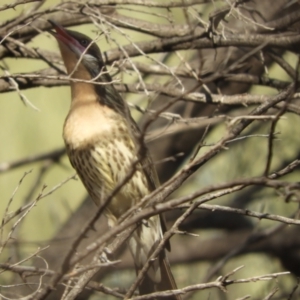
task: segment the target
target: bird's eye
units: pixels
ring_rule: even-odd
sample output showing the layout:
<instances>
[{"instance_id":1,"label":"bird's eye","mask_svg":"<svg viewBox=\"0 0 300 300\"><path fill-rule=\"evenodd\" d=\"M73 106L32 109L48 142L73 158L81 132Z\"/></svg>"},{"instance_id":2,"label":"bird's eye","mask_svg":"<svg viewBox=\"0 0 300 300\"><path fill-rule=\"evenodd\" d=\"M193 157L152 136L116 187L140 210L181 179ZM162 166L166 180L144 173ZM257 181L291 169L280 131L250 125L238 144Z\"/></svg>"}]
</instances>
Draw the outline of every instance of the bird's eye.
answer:
<instances>
[{"instance_id":1,"label":"bird's eye","mask_svg":"<svg viewBox=\"0 0 300 300\"><path fill-rule=\"evenodd\" d=\"M89 40L84 39L80 40L80 44L85 47L88 46L89 42L87 41Z\"/></svg>"}]
</instances>

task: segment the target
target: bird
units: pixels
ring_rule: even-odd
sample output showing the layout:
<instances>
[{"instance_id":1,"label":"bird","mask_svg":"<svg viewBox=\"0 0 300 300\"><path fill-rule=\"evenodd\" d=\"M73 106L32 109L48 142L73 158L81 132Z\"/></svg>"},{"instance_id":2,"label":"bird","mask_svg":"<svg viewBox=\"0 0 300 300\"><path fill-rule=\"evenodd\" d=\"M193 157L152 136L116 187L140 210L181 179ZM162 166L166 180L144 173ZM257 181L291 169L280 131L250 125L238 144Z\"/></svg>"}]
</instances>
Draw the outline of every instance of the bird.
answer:
<instances>
[{"instance_id":1,"label":"bird","mask_svg":"<svg viewBox=\"0 0 300 300\"><path fill-rule=\"evenodd\" d=\"M70 162L95 204L99 206L124 179L131 169L134 162L136 162L136 167L132 176L113 197L106 207L104 213L108 220L109 227L115 226L121 216L159 186L159 182L154 165L137 124L132 117L128 105L114 87L112 79L108 72L100 50L96 43L89 37L82 33L67 29L52 20L49 20L54 30L49 31L57 40L61 55L68 74L74 80L70 80L71 94L71 105L63 127L63 137ZM137 273L144 265L162 238L166 227L163 215L155 215L144 221L140 222L128 241L130 251L133 257ZM164 248L157 259L153 261L139 286L139 293L142 295L160 291L177 289ZM182 299L178 294L160 299L177 300ZM165 247L170 250L169 244Z\"/></svg>"}]
</instances>

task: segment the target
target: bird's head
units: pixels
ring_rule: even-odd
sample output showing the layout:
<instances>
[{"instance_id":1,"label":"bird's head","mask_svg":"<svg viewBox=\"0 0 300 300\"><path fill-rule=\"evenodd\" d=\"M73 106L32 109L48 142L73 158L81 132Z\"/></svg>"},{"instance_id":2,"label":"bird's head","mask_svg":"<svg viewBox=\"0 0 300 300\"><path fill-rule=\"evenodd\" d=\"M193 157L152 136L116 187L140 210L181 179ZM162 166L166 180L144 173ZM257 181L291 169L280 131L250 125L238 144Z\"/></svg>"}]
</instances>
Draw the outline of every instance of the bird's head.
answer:
<instances>
[{"instance_id":1,"label":"bird's head","mask_svg":"<svg viewBox=\"0 0 300 300\"><path fill-rule=\"evenodd\" d=\"M66 29L52 20L48 20L56 31L49 31L56 39L58 42L61 54L68 73L73 78L90 81L91 79L96 78L97 83L103 82L104 84L84 83L71 81L71 89L73 98L79 95L96 94L98 99L101 103L119 111L122 114L128 114L128 108L125 106L124 101L112 84L107 84L113 81L105 67L100 50L93 40L84 34Z\"/></svg>"},{"instance_id":2,"label":"bird's head","mask_svg":"<svg viewBox=\"0 0 300 300\"><path fill-rule=\"evenodd\" d=\"M68 30L63 27L57 23L51 20L49 20L55 30L56 31L48 31L57 39L61 53L66 67L69 74L74 74L73 78L74 77L78 77L82 79L89 79L81 77L86 77L83 73L84 71L89 73L91 78L96 77L101 71L104 66L100 50L96 44L92 39L85 35L76 31ZM80 63L78 64L79 59Z\"/></svg>"}]
</instances>

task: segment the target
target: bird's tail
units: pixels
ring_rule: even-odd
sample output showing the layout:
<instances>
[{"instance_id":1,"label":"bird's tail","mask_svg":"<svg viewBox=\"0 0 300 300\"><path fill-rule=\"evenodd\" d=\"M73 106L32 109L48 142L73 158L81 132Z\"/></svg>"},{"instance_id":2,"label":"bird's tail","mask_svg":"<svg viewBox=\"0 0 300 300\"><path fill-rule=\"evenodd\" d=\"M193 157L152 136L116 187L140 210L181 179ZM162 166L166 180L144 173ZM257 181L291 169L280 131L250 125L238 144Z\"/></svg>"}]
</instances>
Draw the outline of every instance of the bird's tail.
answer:
<instances>
[{"instance_id":1,"label":"bird's tail","mask_svg":"<svg viewBox=\"0 0 300 300\"><path fill-rule=\"evenodd\" d=\"M159 216L154 216L147 220L147 224L141 224L133 234L129 241L129 246L136 266L137 274L141 269L157 246L162 237L162 230ZM164 250L162 250L157 260L154 260L139 286L139 291L141 295L149 294L154 292L177 289L177 287L173 276ZM157 300L181 300L180 295L173 295L168 297L157 298Z\"/></svg>"},{"instance_id":2,"label":"bird's tail","mask_svg":"<svg viewBox=\"0 0 300 300\"><path fill-rule=\"evenodd\" d=\"M149 294L154 292L170 290L174 290L177 289L177 286L170 268L170 265L166 257L165 258L165 253L161 253L159 260L160 264L159 268L161 274L161 278L160 282L155 282L146 274L139 286L139 291L141 295ZM180 295L170 295L172 296L164 297L159 297L155 299L159 300L180 300L182 299Z\"/></svg>"},{"instance_id":3,"label":"bird's tail","mask_svg":"<svg viewBox=\"0 0 300 300\"><path fill-rule=\"evenodd\" d=\"M158 284L158 290L160 291L169 290L173 290L177 289L177 286L175 280L171 271L170 265L168 260L167 257L162 257L160 264L161 278L162 279ZM175 296L175 295L163 299L174 300L180 300L181 298L179 295ZM165 253L162 253L161 256L165 256Z\"/></svg>"}]
</instances>

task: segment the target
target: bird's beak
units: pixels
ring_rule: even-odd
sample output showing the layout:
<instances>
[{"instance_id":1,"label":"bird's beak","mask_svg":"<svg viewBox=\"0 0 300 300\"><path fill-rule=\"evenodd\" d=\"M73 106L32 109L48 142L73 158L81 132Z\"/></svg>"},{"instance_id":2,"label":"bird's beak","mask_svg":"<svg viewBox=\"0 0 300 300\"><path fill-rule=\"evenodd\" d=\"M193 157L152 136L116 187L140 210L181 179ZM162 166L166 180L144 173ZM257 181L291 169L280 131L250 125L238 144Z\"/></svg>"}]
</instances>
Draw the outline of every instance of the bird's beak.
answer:
<instances>
[{"instance_id":1,"label":"bird's beak","mask_svg":"<svg viewBox=\"0 0 300 300\"><path fill-rule=\"evenodd\" d=\"M59 24L52 20L48 20L49 23L52 24L52 25L55 30L55 32L50 30L49 33L55 37L58 41L59 42L61 42L67 46L72 49L76 48L80 50L82 53L84 50L84 48L79 44L77 40L70 35L66 29Z\"/></svg>"}]
</instances>

